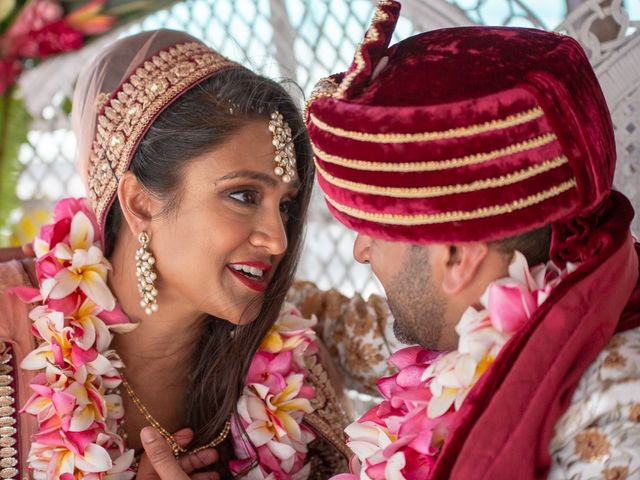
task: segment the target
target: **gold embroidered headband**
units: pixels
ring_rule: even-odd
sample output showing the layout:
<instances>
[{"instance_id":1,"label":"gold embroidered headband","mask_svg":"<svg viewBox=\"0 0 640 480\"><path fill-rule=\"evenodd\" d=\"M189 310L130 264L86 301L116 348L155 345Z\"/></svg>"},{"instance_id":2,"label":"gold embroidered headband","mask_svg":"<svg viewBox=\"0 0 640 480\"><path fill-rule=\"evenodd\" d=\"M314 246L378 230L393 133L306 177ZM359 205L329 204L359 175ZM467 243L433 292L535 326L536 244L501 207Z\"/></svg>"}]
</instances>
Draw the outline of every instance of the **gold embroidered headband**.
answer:
<instances>
[{"instance_id":1,"label":"gold embroidered headband","mask_svg":"<svg viewBox=\"0 0 640 480\"><path fill-rule=\"evenodd\" d=\"M160 113L187 90L216 73L224 69L238 67L238 65L202 44L197 42L181 43L159 52L136 69L130 77L112 94L101 94L97 100L100 106L97 119L97 129L89 156L88 177L88 196L97 217L99 224L103 229L107 212L115 197L119 180L128 169L135 150L140 140Z\"/></svg>"}]
</instances>

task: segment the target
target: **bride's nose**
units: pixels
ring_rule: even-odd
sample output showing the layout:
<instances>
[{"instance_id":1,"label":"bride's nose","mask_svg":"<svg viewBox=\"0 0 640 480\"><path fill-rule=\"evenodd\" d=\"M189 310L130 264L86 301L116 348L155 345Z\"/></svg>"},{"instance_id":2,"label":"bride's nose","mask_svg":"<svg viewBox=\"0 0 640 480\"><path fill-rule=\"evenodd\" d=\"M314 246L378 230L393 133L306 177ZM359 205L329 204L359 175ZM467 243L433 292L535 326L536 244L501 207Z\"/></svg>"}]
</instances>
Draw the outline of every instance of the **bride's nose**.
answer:
<instances>
[{"instance_id":1,"label":"bride's nose","mask_svg":"<svg viewBox=\"0 0 640 480\"><path fill-rule=\"evenodd\" d=\"M267 249L270 255L282 255L286 250L288 245L288 241L284 222L281 214L279 208L272 212L259 216L254 229L249 239L251 244L256 247Z\"/></svg>"}]
</instances>

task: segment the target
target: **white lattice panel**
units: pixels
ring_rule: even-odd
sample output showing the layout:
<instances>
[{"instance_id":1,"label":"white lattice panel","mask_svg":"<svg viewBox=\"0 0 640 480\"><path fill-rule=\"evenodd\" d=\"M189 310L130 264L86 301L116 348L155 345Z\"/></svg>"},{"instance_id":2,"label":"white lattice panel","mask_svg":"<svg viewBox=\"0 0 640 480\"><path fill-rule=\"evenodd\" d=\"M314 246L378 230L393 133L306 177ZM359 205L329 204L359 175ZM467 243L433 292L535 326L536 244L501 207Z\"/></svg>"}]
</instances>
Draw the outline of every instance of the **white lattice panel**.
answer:
<instances>
[{"instance_id":1,"label":"white lattice panel","mask_svg":"<svg viewBox=\"0 0 640 480\"><path fill-rule=\"evenodd\" d=\"M307 95L316 80L330 73L346 69L370 19L375 1L369 0L189 0L153 15L113 35L114 37L161 27L184 30L201 39L225 55L271 77L293 79ZM457 25L482 24L525 26L550 29L560 24L562 30L573 35L586 45L597 65L603 65L626 45L637 24L628 17L620 0L583 2L570 17L561 23L566 15L565 3L557 0L458 0L444 1L404 0L403 15L396 30L395 41L419 31ZM17 186L18 196L29 206L34 200L52 202L65 195L82 195L82 186L73 172L73 156L74 144L64 106L73 89L73 83L79 69L108 38L81 51L46 62L23 77L21 83L24 95L35 119L28 143L20 151L20 161L26 167ZM335 222L327 212L317 191L310 217L306 247L298 276L317 282L321 288L337 287L347 294L357 291L367 294L380 290L368 267L356 264L352 258L353 234ZM624 84L624 78L616 84L618 100L613 111L620 148L621 167L616 180L624 183L623 190L640 202L637 192L638 178L637 156L640 102L638 90ZM613 40L601 42L590 32L608 15L621 27ZM640 12L634 0L631 10ZM300 97L300 91L293 88L292 92Z\"/></svg>"}]
</instances>

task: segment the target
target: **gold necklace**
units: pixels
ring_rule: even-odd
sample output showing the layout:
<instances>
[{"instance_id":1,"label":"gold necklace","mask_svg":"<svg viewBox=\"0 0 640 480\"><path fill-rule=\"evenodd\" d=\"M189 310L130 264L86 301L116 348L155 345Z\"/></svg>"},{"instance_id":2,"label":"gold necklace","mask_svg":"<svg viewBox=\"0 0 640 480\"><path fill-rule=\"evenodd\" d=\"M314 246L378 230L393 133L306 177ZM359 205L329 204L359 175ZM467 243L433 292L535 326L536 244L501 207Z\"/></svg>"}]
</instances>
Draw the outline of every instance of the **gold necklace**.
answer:
<instances>
[{"instance_id":1,"label":"gold necklace","mask_svg":"<svg viewBox=\"0 0 640 480\"><path fill-rule=\"evenodd\" d=\"M231 422L227 421L219 435L212 441L202 446L189 450L184 448L179 445L171 434L149 413L148 409L144 406L123 374L121 374L122 383L127 393L140 412L149 423L153 427L160 433L170 446L175 457L177 457L188 454L193 454L201 451L207 448L214 448L223 442L229 434Z\"/></svg>"}]
</instances>

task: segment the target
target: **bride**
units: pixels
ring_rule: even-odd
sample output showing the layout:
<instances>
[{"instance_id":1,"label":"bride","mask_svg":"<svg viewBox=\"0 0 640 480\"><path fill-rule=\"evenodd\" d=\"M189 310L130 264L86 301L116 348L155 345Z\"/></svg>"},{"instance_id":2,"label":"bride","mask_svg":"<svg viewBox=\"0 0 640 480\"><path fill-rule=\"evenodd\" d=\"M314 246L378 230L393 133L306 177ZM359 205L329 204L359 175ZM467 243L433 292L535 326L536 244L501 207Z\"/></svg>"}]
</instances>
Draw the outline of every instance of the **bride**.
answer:
<instances>
[{"instance_id":1,"label":"bride","mask_svg":"<svg viewBox=\"0 0 640 480\"><path fill-rule=\"evenodd\" d=\"M342 430L349 421L335 391L341 390L329 363L323 359L323 347L314 337L312 320L306 320L292 307L281 308L295 271L313 176L309 142L294 102L281 86L230 61L184 33L162 30L124 38L107 47L81 74L74 96L72 119L78 143L78 165L88 190L87 200L67 199L57 204L53 224L43 228L34 243L36 261L11 261L0 264L0 294L0 350L2 365L0 393L2 478L67 478L133 479L142 448L140 430L151 425L159 432L188 471L215 460L211 447L220 455L214 467L221 477L274 474L278 478L325 478L346 468ZM140 470L150 467L142 458Z\"/></svg>"}]
</instances>

